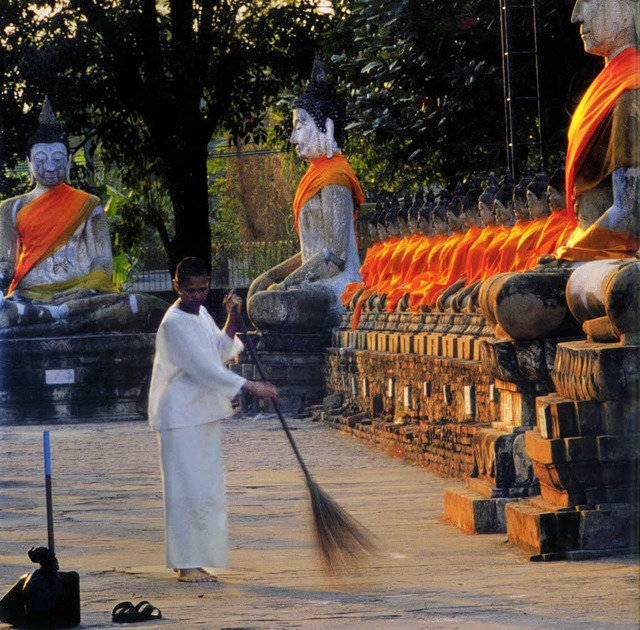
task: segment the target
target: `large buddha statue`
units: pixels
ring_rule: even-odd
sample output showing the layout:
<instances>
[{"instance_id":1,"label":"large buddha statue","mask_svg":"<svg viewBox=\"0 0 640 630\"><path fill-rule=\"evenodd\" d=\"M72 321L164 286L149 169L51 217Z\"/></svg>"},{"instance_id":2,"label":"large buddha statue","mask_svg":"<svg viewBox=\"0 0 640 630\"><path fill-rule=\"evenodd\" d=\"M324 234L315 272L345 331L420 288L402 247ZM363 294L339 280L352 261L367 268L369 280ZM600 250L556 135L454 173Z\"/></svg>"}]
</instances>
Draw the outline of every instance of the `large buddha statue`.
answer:
<instances>
[{"instance_id":1,"label":"large buddha statue","mask_svg":"<svg viewBox=\"0 0 640 630\"><path fill-rule=\"evenodd\" d=\"M360 280L360 262L356 245L354 217L364 197L354 172L341 153L346 117L346 105L327 81L321 62L316 58L311 81L305 93L294 102L292 144L296 145L298 155L311 165L300 182L294 201L294 211L300 242L299 253L256 278L249 288L247 305L249 317L261 332L317 333L331 329L339 323L343 310L340 298L347 284Z\"/></svg>"},{"instance_id":2,"label":"large buddha statue","mask_svg":"<svg viewBox=\"0 0 640 630\"><path fill-rule=\"evenodd\" d=\"M640 203L640 55L638 48L640 14L637 0L576 0L571 22L579 25L586 52L603 57L605 65L586 92L573 115L569 130L565 170L567 214L576 227L568 239L553 255L553 260L531 271L501 279L485 289L492 295L485 295L483 312L488 319L498 323L500 332L517 339L531 339L559 335L576 328L571 325L569 309L592 338L635 338L636 317L621 317L624 312L631 312L635 303L633 293L638 282L634 277L640 273L635 257L640 243L639 207ZM618 316L618 324L591 327L586 322ZM618 307L607 306L614 294ZM622 273L620 281L615 282L616 268Z\"/></svg>"},{"instance_id":3,"label":"large buddha statue","mask_svg":"<svg viewBox=\"0 0 640 630\"><path fill-rule=\"evenodd\" d=\"M66 138L58 129L52 107L46 98L42 111L38 130L28 141L26 149L29 170L35 187L25 194L6 200L0 204L0 337L54 336L79 332L128 331L139 332L154 324L153 315L156 310L148 299L141 296L121 294L111 281L112 267L112 253L106 216L97 197L73 188L69 184L69 173L72 160Z\"/></svg>"}]
</instances>

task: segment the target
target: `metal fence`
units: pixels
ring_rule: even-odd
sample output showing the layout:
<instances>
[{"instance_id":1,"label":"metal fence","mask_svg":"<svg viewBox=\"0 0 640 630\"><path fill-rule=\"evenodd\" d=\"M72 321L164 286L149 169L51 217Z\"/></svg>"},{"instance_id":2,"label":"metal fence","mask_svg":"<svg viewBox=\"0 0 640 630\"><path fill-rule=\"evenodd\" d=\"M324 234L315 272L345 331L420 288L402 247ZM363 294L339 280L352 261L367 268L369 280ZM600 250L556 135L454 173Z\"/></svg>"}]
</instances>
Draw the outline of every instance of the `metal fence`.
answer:
<instances>
[{"instance_id":1,"label":"metal fence","mask_svg":"<svg viewBox=\"0 0 640 630\"><path fill-rule=\"evenodd\" d=\"M217 243L212 248L212 265L211 288L246 288L260 274L297 253L299 249L299 243L297 239L293 240L270 242L235 243ZM123 286L124 290L136 292L163 292L172 290L171 275L167 269L147 269L133 275L130 281Z\"/></svg>"},{"instance_id":2,"label":"metal fence","mask_svg":"<svg viewBox=\"0 0 640 630\"><path fill-rule=\"evenodd\" d=\"M252 242L248 243L217 243L212 248L212 267L211 288L247 288L257 276L300 251L299 240L293 240ZM170 271L166 269L146 269L141 272L134 274L129 282L125 283L122 289L136 292L163 292L172 290ZM365 221L359 220L357 226L358 244L361 260L363 260L367 249L371 244Z\"/></svg>"}]
</instances>

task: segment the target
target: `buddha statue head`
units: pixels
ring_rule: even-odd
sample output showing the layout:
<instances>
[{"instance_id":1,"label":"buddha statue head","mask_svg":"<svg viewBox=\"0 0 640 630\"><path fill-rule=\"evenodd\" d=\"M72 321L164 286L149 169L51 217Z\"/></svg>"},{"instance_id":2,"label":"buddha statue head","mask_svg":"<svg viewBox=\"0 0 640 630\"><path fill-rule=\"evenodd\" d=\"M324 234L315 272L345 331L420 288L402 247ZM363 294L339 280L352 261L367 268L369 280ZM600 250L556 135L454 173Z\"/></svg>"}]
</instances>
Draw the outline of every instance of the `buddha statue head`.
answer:
<instances>
[{"instance_id":1,"label":"buddha statue head","mask_svg":"<svg viewBox=\"0 0 640 630\"><path fill-rule=\"evenodd\" d=\"M640 12L637 0L576 0L573 11L571 21L575 24L580 24L580 32L584 47L586 52L609 59L613 58L617 53L630 46L638 44L640 29Z\"/></svg>"},{"instance_id":2,"label":"buddha statue head","mask_svg":"<svg viewBox=\"0 0 640 630\"><path fill-rule=\"evenodd\" d=\"M513 209L513 201L514 181L508 168L504 177L499 183L494 199L494 206L493 206L496 223L507 226L514 224L515 216Z\"/></svg>"},{"instance_id":3,"label":"buddha statue head","mask_svg":"<svg viewBox=\"0 0 640 630\"><path fill-rule=\"evenodd\" d=\"M529 164L526 164L523 176L517 184L513 188L512 198L513 206L513 212L517 220L530 220L531 218L527 204L527 187L532 180L533 179L532 170Z\"/></svg>"},{"instance_id":4,"label":"buddha statue head","mask_svg":"<svg viewBox=\"0 0 640 630\"><path fill-rule=\"evenodd\" d=\"M478 197L478 210L481 221L485 226L493 224L496 222L494 211L494 202L495 196L498 190L495 173L491 172L488 178L484 189Z\"/></svg>"},{"instance_id":5,"label":"buddha statue head","mask_svg":"<svg viewBox=\"0 0 640 630\"><path fill-rule=\"evenodd\" d=\"M478 177L474 175L468 178L466 191L462 200L461 206L464 222L468 228L478 226L480 222L478 203L480 195L482 191L480 187L480 181Z\"/></svg>"},{"instance_id":6,"label":"buddha statue head","mask_svg":"<svg viewBox=\"0 0 640 630\"><path fill-rule=\"evenodd\" d=\"M565 170L564 165L565 157L562 153L558 160L558 166L549 179L547 190L547 199L549 208L552 212L561 211L566 208L565 175Z\"/></svg>"},{"instance_id":7,"label":"buddha statue head","mask_svg":"<svg viewBox=\"0 0 640 630\"><path fill-rule=\"evenodd\" d=\"M526 192L527 204L530 215L533 219L545 217L549 214L549 208L547 200L547 191L549 178L547 174L543 169L543 164L541 159L540 168L526 188Z\"/></svg>"},{"instance_id":8,"label":"buddha statue head","mask_svg":"<svg viewBox=\"0 0 640 630\"><path fill-rule=\"evenodd\" d=\"M410 230L413 235L419 233L419 228L420 210L424 203L424 194L422 189L418 189L413 197L413 200L408 212L408 221Z\"/></svg>"},{"instance_id":9,"label":"buddha statue head","mask_svg":"<svg viewBox=\"0 0 640 630\"><path fill-rule=\"evenodd\" d=\"M293 131L291 137L291 143L297 146L298 155L305 161L312 161L323 156L331 158L335 152L339 152L344 141L346 121L346 105L344 101L337 93L335 89L327 80L323 65L320 59L317 55L314 60L311 80L305 92L293 102Z\"/></svg>"},{"instance_id":10,"label":"buddha statue head","mask_svg":"<svg viewBox=\"0 0 640 630\"><path fill-rule=\"evenodd\" d=\"M400 232L398 223L398 219L400 208L400 204L396 194L391 194L384 218L384 223L386 231L389 236L399 236Z\"/></svg>"},{"instance_id":11,"label":"buddha statue head","mask_svg":"<svg viewBox=\"0 0 640 630\"><path fill-rule=\"evenodd\" d=\"M464 188L461 182L458 182L455 188L451 199L447 205L447 220L450 231L463 231L465 227L464 219L462 213L462 201L464 194Z\"/></svg>"},{"instance_id":12,"label":"buddha statue head","mask_svg":"<svg viewBox=\"0 0 640 630\"><path fill-rule=\"evenodd\" d=\"M383 192L378 195L378 199L376 203L376 211L372 220L374 221L376 226L379 240L385 240L388 236L385 225L385 216L389 206L389 193Z\"/></svg>"},{"instance_id":13,"label":"buddha statue head","mask_svg":"<svg viewBox=\"0 0 640 630\"><path fill-rule=\"evenodd\" d=\"M433 210L435 203L435 195L433 190L429 189L426 196L423 204L419 211L419 222L418 224L420 233L426 236L433 236L433 231L432 226Z\"/></svg>"},{"instance_id":14,"label":"buddha statue head","mask_svg":"<svg viewBox=\"0 0 640 630\"><path fill-rule=\"evenodd\" d=\"M379 193L376 200L374 212L370 215L367 221L367 228L369 235L372 240L378 240L379 236L378 231L378 223L379 223L382 210L382 197Z\"/></svg>"},{"instance_id":15,"label":"buddha statue head","mask_svg":"<svg viewBox=\"0 0 640 630\"><path fill-rule=\"evenodd\" d=\"M58 128L55 114L48 98L46 96L39 117L39 126L35 133L28 140L26 146L27 163L32 180L39 186L45 188L52 188L64 182L69 183L70 177L71 158L67 139Z\"/></svg>"},{"instance_id":16,"label":"buddha statue head","mask_svg":"<svg viewBox=\"0 0 640 630\"><path fill-rule=\"evenodd\" d=\"M411 229L409 223L409 213L413 203L412 195L407 191L403 194L403 201L398 213L397 222L399 231L402 236L409 236L411 233Z\"/></svg>"},{"instance_id":17,"label":"buddha statue head","mask_svg":"<svg viewBox=\"0 0 640 630\"><path fill-rule=\"evenodd\" d=\"M443 235L448 234L447 209L450 199L449 192L445 189L441 189L438 194L438 199L433 207L432 216L432 229L435 235Z\"/></svg>"}]
</instances>

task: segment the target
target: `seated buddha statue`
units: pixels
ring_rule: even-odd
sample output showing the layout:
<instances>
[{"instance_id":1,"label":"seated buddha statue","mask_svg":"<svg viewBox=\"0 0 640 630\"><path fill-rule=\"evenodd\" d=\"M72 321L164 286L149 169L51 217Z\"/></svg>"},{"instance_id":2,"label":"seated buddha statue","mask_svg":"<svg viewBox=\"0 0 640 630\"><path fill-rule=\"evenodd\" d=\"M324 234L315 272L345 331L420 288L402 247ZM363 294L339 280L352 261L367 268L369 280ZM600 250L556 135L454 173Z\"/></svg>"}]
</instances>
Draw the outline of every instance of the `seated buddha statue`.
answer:
<instances>
[{"instance_id":1,"label":"seated buddha statue","mask_svg":"<svg viewBox=\"0 0 640 630\"><path fill-rule=\"evenodd\" d=\"M0 338L68 335L81 332L142 332L155 329L160 312L150 299L144 296L120 293L111 280L113 261L107 220L99 198L71 187L68 181L72 161L67 140L58 128L55 114L49 101L45 99L36 133L28 140L26 149L28 169L35 186L28 192L4 201L0 206Z\"/></svg>"},{"instance_id":2,"label":"seated buddha statue","mask_svg":"<svg viewBox=\"0 0 640 630\"><path fill-rule=\"evenodd\" d=\"M264 332L314 333L331 330L339 323L344 309L340 297L348 284L360 280L360 261L356 245L354 219L364 196L354 172L342 154L340 147L344 139L347 107L327 80L321 61L316 57L311 81L305 92L294 102L292 141L301 159L311 165L300 182L294 200L294 215L300 241L299 253L256 278L249 288L247 303L248 314L256 328Z\"/></svg>"},{"instance_id":3,"label":"seated buddha statue","mask_svg":"<svg viewBox=\"0 0 640 630\"><path fill-rule=\"evenodd\" d=\"M629 308L634 302L634 279L637 269L635 259L640 243L639 199L640 153L638 146L640 135L640 54L638 48L638 4L632 0L576 0L571 22L578 25L586 52L603 57L604 67L587 90L574 113L569 127L565 171L565 186L568 218L576 226L567 241L554 252L552 259L530 271L512 275L493 286L483 302L488 306L482 313L498 323L500 334L517 339L533 339L574 334L578 321L589 328L589 323L607 317L611 334L628 340L636 337L636 317L623 317L621 310L613 307L607 295L625 295L621 287L629 289L626 298ZM620 284L613 281L617 273L621 274ZM618 297L615 304L623 304L625 300ZM598 289L593 288L597 278L600 284ZM602 338L610 334L602 331ZM618 261L604 264L600 261Z\"/></svg>"}]
</instances>

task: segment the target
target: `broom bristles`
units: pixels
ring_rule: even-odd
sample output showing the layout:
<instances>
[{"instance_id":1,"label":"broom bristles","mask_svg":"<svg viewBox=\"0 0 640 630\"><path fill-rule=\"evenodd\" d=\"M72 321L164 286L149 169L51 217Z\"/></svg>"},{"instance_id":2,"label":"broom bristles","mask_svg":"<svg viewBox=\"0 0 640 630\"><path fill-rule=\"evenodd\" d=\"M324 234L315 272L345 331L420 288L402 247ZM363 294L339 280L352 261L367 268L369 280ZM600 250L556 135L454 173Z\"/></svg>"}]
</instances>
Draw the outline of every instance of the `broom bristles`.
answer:
<instances>
[{"instance_id":1,"label":"broom bristles","mask_svg":"<svg viewBox=\"0 0 640 630\"><path fill-rule=\"evenodd\" d=\"M378 547L371 533L327 495L312 479L307 479L311 500L315 536L323 566L329 573L334 574L346 569L359 565L362 561L365 555L373 553Z\"/></svg>"}]
</instances>

